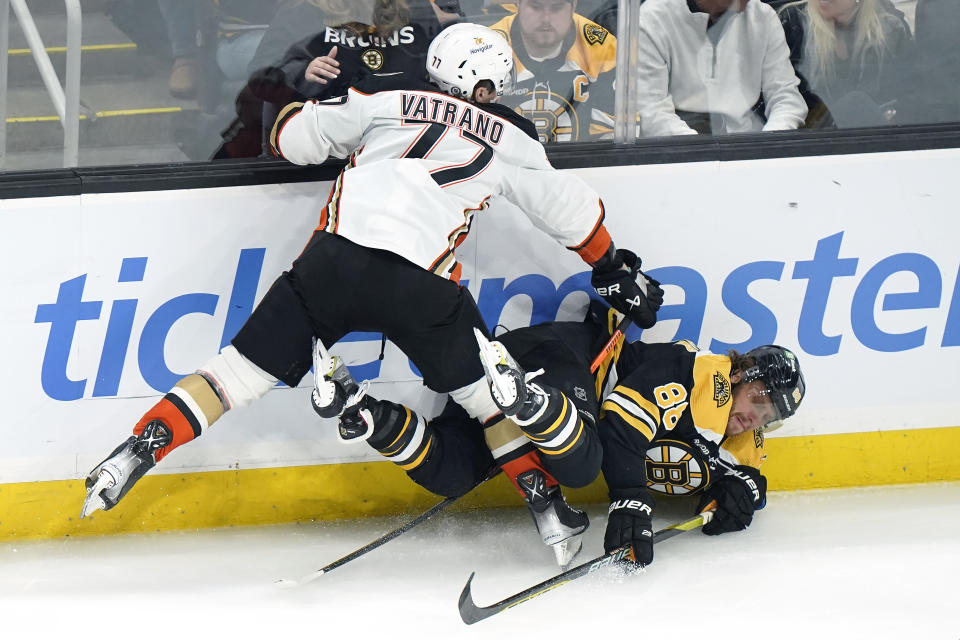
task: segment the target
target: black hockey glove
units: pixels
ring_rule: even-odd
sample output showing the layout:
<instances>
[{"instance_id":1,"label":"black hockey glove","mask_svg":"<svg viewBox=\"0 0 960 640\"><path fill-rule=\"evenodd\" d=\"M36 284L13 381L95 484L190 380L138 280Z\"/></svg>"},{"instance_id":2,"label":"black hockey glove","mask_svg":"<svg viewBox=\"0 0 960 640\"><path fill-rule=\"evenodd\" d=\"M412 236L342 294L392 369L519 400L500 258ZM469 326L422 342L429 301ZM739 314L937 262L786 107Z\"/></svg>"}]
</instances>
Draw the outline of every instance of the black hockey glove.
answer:
<instances>
[{"instance_id":1,"label":"black hockey glove","mask_svg":"<svg viewBox=\"0 0 960 640\"><path fill-rule=\"evenodd\" d=\"M655 505L653 498L646 489L634 489L620 492L611 491L612 502L609 509L607 526L604 539L604 549L608 553L629 543L633 547L634 562L639 565L649 565L653 559L652 511Z\"/></svg>"},{"instance_id":2,"label":"black hockey glove","mask_svg":"<svg viewBox=\"0 0 960 640\"><path fill-rule=\"evenodd\" d=\"M714 515L710 522L701 528L705 535L716 535L745 529L751 524L755 510L763 507L765 503L766 479L757 469L747 466L741 465L728 471L705 490L697 509L698 514L712 500L717 501L717 507Z\"/></svg>"},{"instance_id":3,"label":"black hockey glove","mask_svg":"<svg viewBox=\"0 0 960 640\"><path fill-rule=\"evenodd\" d=\"M652 327L656 322L656 315L663 301L663 291L656 280L648 277L640 270L641 261L631 250L617 249L594 263L591 284L595 290L610 306L629 317L639 327L644 329Z\"/></svg>"}]
</instances>

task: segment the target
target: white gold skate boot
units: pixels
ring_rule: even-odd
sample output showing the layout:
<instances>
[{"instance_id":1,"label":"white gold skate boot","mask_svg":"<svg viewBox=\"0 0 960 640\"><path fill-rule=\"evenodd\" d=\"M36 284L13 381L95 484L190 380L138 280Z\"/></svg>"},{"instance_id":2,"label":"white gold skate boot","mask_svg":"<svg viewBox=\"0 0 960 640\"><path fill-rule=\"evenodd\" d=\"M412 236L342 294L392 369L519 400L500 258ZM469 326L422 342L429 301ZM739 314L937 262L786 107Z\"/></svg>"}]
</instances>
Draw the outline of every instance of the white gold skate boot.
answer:
<instances>
[{"instance_id":1,"label":"white gold skate boot","mask_svg":"<svg viewBox=\"0 0 960 640\"><path fill-rule=\"evenodd\" d=\"M146 425L139 436L131 436L118 447L103 461L92 470L85 480L86 497L81 510L81 519L98 510L109 510L117 504L140 478L156 464L153 456L153 452L169 444L172 438L172 434L167 426L160 420L154 420Z\"/></svg>"},{"instance_id":2,"label":"white gold skate boot","mask_svg":"<svg viewBox=\"0 0 960 640\"><path fill-rule=\"evenodd\" d=\"M565 501L559 486L547 487L545 474L539 469L531 469L520 474L516 479L518 485L524 493L528 508L544 543L552 548L559 566L565 570L582 547L582 535L589 526L589 517L583 512L572 508Z\"/></svg>"},{"instance_id":3,"label":"white gold skate boot","mask_svg":"<svg viewBox=\"0 0 960 640\"><path fill-rule=\"evenodd\" d=\"M321 342L315 338L313 344L313 353L315 384L311 397L311 403L316 413L324 418L338 418L338 436L342 441L365 440L373 433L373 419L363 401L369 386L368 380L358 384L352 376L347 366L339 357L330 355Z\"/></svg>"},{"instance_id":4,"label":"white gold skate boot","mask_svg":"<svg viewBox=\"0 0 960 640\"><path fill-rule=\"evenodd\" d=\"M479 329L473 328L479 347L479 354L494 401L505 415L514 419L521 426L533 420L542 411L547 395L539 386L528 382L543 373L543 369L527 374L509 353L502 343L488 340Z\"/></svg>"}]
</instances>

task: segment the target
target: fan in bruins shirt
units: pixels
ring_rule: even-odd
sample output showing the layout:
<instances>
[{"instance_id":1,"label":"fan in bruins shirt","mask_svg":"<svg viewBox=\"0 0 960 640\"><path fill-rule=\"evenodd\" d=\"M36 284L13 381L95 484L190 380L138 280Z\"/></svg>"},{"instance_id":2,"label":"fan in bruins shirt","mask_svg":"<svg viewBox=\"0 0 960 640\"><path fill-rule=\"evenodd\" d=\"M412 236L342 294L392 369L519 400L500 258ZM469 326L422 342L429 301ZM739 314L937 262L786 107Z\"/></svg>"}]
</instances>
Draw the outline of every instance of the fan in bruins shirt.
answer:
<instances>
[{"instance_id":1,"label":"fan in bruins shirt","mask_svg":"<svg viewBox=\"0 0 960 640\"><path fill-rule=\"evenodd\" d=\"M519 0L516 4L516 14L504 18L491 27L506 36L514 51L514 77L504 96L503 103L512 107L536 125L542 143L584 141L611 138L613 133L614 87L616 55L616 37L605 29L576 13L577 0Z\"/></svg>"},{"instance_id":2,"label":"fan in bruins shirt","mask_svg":"<svg viewBox=\"0 0 960 640\"><path fill-rule=\"evenodd\" d=\"M213 158L269 156L268 134L281 108L291 102L312 99L321 100L347 94L348 88L373 77L387 77L395 87L404 78L414 85L424 81L427 46L443 28L461 17L445 9L459 10L456 3L443 3L443 8L428 0L304 0L286 4L279 8L250 63L251 76L236 100L237 117L222 133L224 142L214 154Z\"/></svg>"}]
</instances>

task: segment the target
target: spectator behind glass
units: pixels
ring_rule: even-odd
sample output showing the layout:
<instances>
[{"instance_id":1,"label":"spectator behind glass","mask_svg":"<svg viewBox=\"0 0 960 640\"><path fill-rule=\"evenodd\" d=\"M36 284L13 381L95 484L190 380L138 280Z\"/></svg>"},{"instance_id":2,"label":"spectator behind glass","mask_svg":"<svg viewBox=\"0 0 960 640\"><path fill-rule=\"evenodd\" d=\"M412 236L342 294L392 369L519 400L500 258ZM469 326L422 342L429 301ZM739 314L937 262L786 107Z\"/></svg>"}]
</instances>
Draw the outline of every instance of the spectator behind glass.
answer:
<instances>
[{"instance_id":1,"label":"spectator behind glass","mask_svg":"<svg viewBox=\"0 0 960 640\"><path fill-rule=\"evenodd\" d=\"M157 0L164 22L173 57L173 64L169 80L169 91L172 96L183 99L190 99L196 97L199 77L197 33L198 25L195 0Z\"/></svg>"},{"instance_id":2,"label":"spectator behind glass","mask_svg":"<svg viewBox=\"0 0 960 640\"><path fill-rule=\"evenodd\" d=\"M457 15L442 11L428 0L299 0L284 5L277 11L250 64L252 71L248 82L237 98L237 118L223 133L224 142L212 158L254 157L265 154L266 137L279 110L290 102L341 96L364 74L390 76L392 86L396 86L398 73L419 81L424 74L427 45L446 23L456 19Z\"/></svg>"},{"instance_id":3,"label":"spectator behind glass","mask_svg":"<svg viewBox=\"0 0 960 640\"><path fill-rule=\"evenodd\" d=\"M879 126L894 122L897 117L898 102L911 97L914 84L911 76L915 55L910 29L901 12L884 0L800 0L781 7L780 16L790 49L791 61L801 79L801 92L810 109L807 123L809 128Z\"/></svg>"},{"instance_id":4,"label":"spectator behind glass","mask_svg":"<svg viewBox=\"0 0 960 640\"><path fill-rule=\"evenodd\" d=\"M917 108L914 119L922 122L951 122L960 121L960 48L956 45L960 31L960 0L918 0L915 15L915 30L917 54L916 70L919 86L916 96Z\"/></svg>"},{"instance_id":5,"label":"spectator behind glass","mask_svg":"<svg viewBox=\"0 0 960 640\"><path fill-rule=\"evenodd\" d=\"M502 102L533 122L543 143L578 141L612 138L616 52L616 38L605 29L576 13L577 0L520 0L516 3L517 13L504 18L491 26L506 37L514 50L514 76L511 86L505 90Z\"/></svg>"},{"instance_id":6,"label":"spectator behind glass","mask_svg":"<svg viewBox=\"0 0 960 640\"><path fill-rule=\"evenodd\" d=\"M763 2L744 0L647 0L639 9L640 33L638 44L638 95L642 135L657 136L703 133L732 133L797 129L803 122L808 110L797 88L799 82L790 63L788 49L775 11Z\"/></svg>"}]
</instances>

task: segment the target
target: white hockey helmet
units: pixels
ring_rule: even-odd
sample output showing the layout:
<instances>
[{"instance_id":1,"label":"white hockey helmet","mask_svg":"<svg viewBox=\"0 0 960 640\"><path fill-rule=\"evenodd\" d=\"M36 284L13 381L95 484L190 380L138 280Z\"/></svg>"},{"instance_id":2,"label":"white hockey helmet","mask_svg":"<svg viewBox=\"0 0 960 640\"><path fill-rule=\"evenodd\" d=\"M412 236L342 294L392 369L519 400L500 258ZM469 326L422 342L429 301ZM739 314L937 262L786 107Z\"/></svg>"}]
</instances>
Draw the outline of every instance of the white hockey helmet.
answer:
<instances>
[{"instance_id":1,"label":"white hockey helmet","mask_svg":"<svg viewBox=\"0 0 960 640\"><path fill-rule=\"evenodd\" d=\"M459 23L444 30L431 42L427 54L427 71L432 80L445 92L469 100L477 83L483 80L491 80L498 95L502 95L506 81L513 68L513 55L511 47L501 34L485 26L469 23Z\"/></svg>"}]
</instances>

